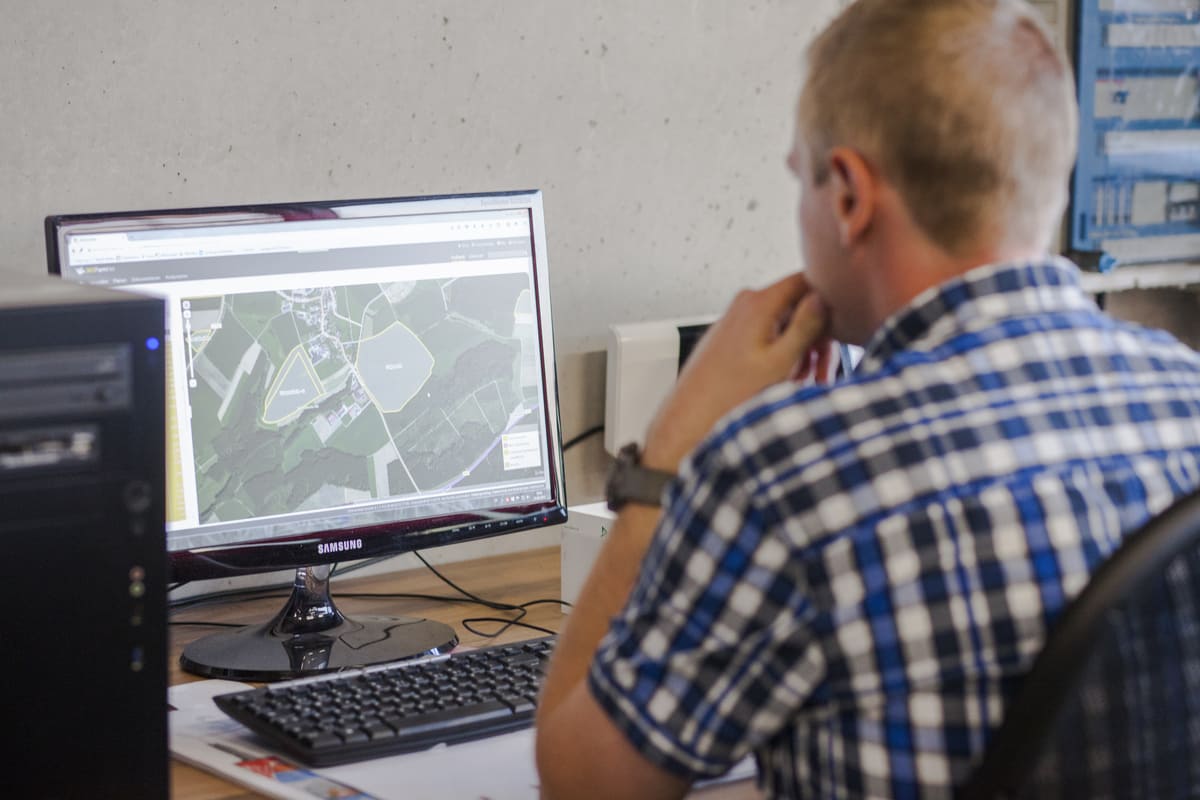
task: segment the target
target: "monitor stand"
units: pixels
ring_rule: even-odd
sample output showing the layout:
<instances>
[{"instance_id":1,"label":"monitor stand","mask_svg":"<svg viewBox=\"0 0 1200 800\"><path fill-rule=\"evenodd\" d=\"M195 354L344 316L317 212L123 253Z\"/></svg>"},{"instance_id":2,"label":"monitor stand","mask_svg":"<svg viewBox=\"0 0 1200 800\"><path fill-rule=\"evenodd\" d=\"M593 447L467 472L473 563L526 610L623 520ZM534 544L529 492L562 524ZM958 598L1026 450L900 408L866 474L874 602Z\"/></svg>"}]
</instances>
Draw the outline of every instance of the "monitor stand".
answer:
<instances>
[{"instance_id":1,"label":"monitor stand","mask_svg":"<svg viewBox=\"0 0 1200 800\"><path fill-rule=\"evenodd\" d=\"M179 661L184 670L207 677L255 681L272 681L393 661L421 655L446 653L457 644L457 636L449 625L425 619L366 616L350 619L342 615L333 603L329 589L330 565L298 567L291 595L284 608L269 623L211 634L185 646Z\"/></svg>"}]
</instances>

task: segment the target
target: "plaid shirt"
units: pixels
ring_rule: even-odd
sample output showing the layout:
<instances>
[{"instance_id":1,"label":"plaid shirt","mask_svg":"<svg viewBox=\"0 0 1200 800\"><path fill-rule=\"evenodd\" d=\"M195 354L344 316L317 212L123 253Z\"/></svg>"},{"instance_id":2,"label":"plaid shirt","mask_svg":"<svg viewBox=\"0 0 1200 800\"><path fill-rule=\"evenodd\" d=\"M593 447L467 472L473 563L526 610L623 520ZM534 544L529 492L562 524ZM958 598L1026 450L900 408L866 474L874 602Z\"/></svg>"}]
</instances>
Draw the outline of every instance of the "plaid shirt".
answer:
<instances>
[{"instance_id":1,"label":"plaid shirt","mask_svg":"<svg viewBox=\"0 0 1200 800\"><path fill-rule=\"evenodd\" d=\"M692 777L717 775L753 751L767 795L793 797L945 797L970 773L1058 613L1123 537L1200 482L1200 356L1166 335L1116 321L1101 313L1079 286L1074 265L1051 259L1040 263L982 267L920 296L875 333L855 374L835 386L773 386L725 418L685 464L665 495L665 512L627 607L599 647L589 678L592 693L640 752L673 772Z\"/></svg>"}]
</instances>

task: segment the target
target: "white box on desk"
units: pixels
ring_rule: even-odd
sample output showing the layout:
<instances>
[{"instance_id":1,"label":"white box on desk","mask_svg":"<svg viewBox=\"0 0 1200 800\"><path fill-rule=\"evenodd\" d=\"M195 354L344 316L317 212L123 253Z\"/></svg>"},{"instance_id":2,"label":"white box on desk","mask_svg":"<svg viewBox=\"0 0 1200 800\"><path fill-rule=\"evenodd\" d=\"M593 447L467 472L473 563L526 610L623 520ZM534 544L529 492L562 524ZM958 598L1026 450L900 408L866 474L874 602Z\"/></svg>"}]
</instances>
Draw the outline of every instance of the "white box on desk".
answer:
<instances>
[{"instance_id":1,"label":"white box on desk","mask_svg":"<svg viewBox=\"0 0 1200 800\"><path fill-rule=\"evenodd\" d=\"M561 555L561 599L570 603L575 602L616 516L603 501L568 508L568 517L562 528Z\"/></svg>"}]
</instances>

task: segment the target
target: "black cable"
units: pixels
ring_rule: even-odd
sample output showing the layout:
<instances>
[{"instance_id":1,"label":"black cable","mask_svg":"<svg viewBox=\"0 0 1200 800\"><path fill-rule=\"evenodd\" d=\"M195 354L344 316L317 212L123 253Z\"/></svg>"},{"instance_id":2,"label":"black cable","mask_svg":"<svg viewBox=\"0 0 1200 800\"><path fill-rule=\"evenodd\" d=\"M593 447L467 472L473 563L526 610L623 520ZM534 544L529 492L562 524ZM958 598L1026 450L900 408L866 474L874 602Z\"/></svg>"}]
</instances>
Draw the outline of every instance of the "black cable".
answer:
<instances>
[{"instance_id":1,"label":"black cable","mask_svg":"<svg viewBox=\"0 0 1200 800\"><path fill-rule=\"evenodd\" d=\"M495 601L490 601L480 597L466 590L459 586L440 572L417 551L413 551L413 555L428 569L437 577L453 589L474 602L496 610L516 610L521 606Z\"/></svg>"},{"instance_id":2,"label":"black cable","mask_svg":"<svg viewBox=\"0 0 1200 800\"><path fill-rule=\"evenodd\" d=\"M540 632L549 635L557 635L557 631L531 623L521 622L520 618L511 620L497 617L475 617L462 619L461 623L464 628L475 635L485 638L497 638L510 628L515 626ZM495 631L489 632L473 627L473 623L490 622L501 623L501 627Z\"/></svg>"},{"instance_id":3,"label":"black cable","mask_svg":"<svg viewBox=\"0 0 1200 800\"><path fill-rule=\"evenodd\" d=\"M528 608L535 605L552 603L570 607L571 604L559 599L538 599L518 604L513 604L487 600L464 589L437 570L418 552L414 550L414 555L436 576L446 584L474 602L496 610L516 612L517 616L513 619L497 617L475 617L462 619L461 623L466 630L484 638L496 638L514 626L535 630L552 636L558 632L543 627L521 621L528 613ZM472 625L483 622L497 623L501 625L500 629L490 632L480 630Z\"/></svg>"},{"instance_id":4,"label":"black cable","mask_svg":"<svg viewBox=\"0 0 1200 800\"><path fill-rule=\"evenodd\" d=\"M441 581L459 593L462 597L417 593L339 593L333 593L333 598L366 599L413 599L440 602L462 602L462 598L495 611L515 612L515 618L491 617L469 617L461 620L462 626L471 633L484 638L496 638L515 625L554 636L556 631L522 621L528 613L528 608L540 604L554 604L570 607L571 603L558 599L538 599L516 604L485 599L465 589L439 571L417 551L412 551L413 555ZM279 593L281 589L289 588L291 584L279 584L270 586L227 590L171 601L169 607L173 611L201 605L235 599L283 599L290 595ZM169 621L170 625L190 625L240 628L243 624L202 621ZM342 573L350 572L395 556L388 556L360 562ZM479 623L497 623L502 627L490 632L473 627Z\"/></svg>"},{"instance_id":5,"label":"black cable","mask_svg":"<svg viewBox=\"0 0 1200 800\"><path fill-rule=\"evenodd\" d=\"M498 617L482 617L464 618L461 622L464 628L474 634L486 638L496 638L513 626L517 626L541 632L550 635L556 635L556 631L537 625L521 621L527 613L527 608L535 605L551 603L560 605L571 606L571 604L560 599L539 599L519 604L520 614L514 619L509 619ZM472 626L476 623L483 623L489 622L502 624L500 628L490 633Z\"/></svg>"},{"instance_id":6,"label":"black cable","mask_svg":"<svg viewBox=\"0 0 1200 800\"><path fill-rule=\"evenodd\" d=\"M570 449L586 439L599 433L605 430L605 425L599 424L588 429L568 440L563 444L561 449L564 452Z\"/></svg>"}]
</instances>

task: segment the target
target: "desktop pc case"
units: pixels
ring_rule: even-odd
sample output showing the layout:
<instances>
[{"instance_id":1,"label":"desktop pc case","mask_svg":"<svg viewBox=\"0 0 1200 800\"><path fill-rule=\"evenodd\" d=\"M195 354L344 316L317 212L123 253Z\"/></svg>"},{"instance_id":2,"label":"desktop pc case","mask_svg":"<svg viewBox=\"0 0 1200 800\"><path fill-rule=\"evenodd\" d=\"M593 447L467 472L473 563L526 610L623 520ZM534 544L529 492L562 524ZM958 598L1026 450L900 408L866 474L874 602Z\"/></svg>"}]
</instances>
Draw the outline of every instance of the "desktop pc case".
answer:
<instances>
[{"instance_id":1,"label":"desktop pc case","mask_svg":"<svg viewBox=\"0 0 1200 800\"><path fill-rule=\"evenodd\" d=\"M4 543L3 581L10 604L7 621L0 628L0 663L5 694L5 795L15 797L168 797L167 711L166 560L164 535L164 316L162 300L77 285L47 276L0 271L0 532Z\"/></svg>"}]
</instances>

